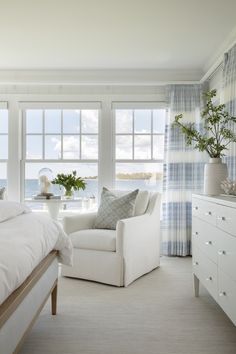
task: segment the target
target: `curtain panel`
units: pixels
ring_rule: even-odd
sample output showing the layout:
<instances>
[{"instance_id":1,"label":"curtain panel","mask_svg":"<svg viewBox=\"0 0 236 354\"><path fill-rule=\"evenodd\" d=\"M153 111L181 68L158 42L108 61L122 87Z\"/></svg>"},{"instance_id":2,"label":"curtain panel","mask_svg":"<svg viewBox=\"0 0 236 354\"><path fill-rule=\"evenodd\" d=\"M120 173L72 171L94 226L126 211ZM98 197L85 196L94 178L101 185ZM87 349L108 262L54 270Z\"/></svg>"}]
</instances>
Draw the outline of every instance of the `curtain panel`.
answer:
<instances>
[{"instance_id":1,"label":"curtain panel","mask_svg":"<svg viewBox=\"0 0 236 354\"><path fill-rule=\"evenodd\" d=\"M224 55L223 68L223 92L224 102L226 105L226 110L228 110L231 115L236 116L236 44ZM236 144L232 143L224 158L224 162L226 162L228 166L229 176L232 180L236 180ZM236 125L232 122L229 127L233 131L236 133Z\"/></svg>"},{"instance_id":2,"label":"curtain panel","mask_svg":"<svg viewBox=\"0 0 236 354\"><path fill-rule=\"evenodd\" d=\"M185 138L179 128L172 126L174 119L177 114L183 113L183 122L194 123L202 130L200 113L202 100L202 85L171 85L167 87L168 107L168 115L166 127L165 144L164 179L163 184L163 208L162 231L162 254L170 256L186 256L191 254L191 234L192 204L191 206L192 193L201 193L203 189L203 181L204 165L207 159L206 154L198 152L190 146L186 146Z\"/></svg>"}]
</instances>

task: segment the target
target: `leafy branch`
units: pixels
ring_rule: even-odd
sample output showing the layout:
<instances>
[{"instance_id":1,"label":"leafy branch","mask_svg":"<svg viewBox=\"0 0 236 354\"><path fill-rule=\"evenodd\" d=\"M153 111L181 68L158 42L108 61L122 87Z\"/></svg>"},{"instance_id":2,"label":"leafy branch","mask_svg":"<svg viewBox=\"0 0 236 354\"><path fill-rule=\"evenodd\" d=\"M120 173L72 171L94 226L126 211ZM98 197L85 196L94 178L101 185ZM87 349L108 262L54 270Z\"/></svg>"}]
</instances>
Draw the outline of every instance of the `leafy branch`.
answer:
<instances>
[{"instance_id":1,"label":"leafy branch","mask_svg":"<svg viewBox=\"0 0 236 354\"><path fill-rule=\"evenodd\" d=\"M176 115L173 125L179 127L185 136L187 145L192 145L196 149L200 151L206 151L211 158L219 158L224 156L224 151L228 149L229 144L236 141L236 135L230 128L230 123L236 123L236 117L230 115L225 109L225 104L214 105L212 100L216 95L217 90L212 90L204 93L206 100L206 105L204 109L201 114L203 122L204 133L199 132L196 128L196 125L193 123L182 123L181 120L183 118L183 114Z\"/></svg>"}]
</instances>

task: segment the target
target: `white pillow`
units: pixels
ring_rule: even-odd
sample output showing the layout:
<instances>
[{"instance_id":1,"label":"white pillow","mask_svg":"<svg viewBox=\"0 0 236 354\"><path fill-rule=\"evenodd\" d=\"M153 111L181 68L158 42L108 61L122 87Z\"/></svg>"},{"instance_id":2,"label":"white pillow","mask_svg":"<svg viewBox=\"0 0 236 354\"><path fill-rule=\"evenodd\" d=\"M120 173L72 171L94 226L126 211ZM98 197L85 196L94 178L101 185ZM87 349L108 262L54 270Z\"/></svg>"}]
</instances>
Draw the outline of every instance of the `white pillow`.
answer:
<instances>
[{"instance_id":1,"label":"white pillow","mask_svg":"<svg viewBox=\"0 0 236 354\"><path fill-rule=\"evenodd\" d=\"M134 216L138 216L143 215L146 211L149 203L150 195L149 191L141 190L139 190L135 203ZM116 195L116 196L120 196L124 195L130 191L112 190L110 191Z\"/></svg>"},{"instance_id":2,"label":"white pillow","mask_svg":"<svg viewBox=\"0 0 236 354\"><path fill-rule=\"evenodd\" d=\"M110 191L107 188L103 187L100 205L98 209L97 215L93 227L96 229L106 229L115 230L117 223L119 220L128 218L133 216L134 214L135 201L139 190L137 189L127 194L127 193L119 197L114 194Z\"/></svg>"},{"instance_id":3,"label":"white pillow","mask_svg":"<svg viewBox=\"0 0 236 354\"><path fill-rule=\"evenodd\" d=\"M137 216L143 215L146 211L149 203L150 195L149 191L139 191L139 192L136 199L135 206L135 210L134 215Z\"/></svg>"},{"instance_id":4,"label":"white pillow","mask_svg":"<svg viewBox=\"0 0 236 354\"><path fill-rule=\"evenodd\" d=\"M0 222L2 222L15 217L22 214L31 212L31 209L25 205L20 203L10 201L6 201L0 200Z\"/></svg>"}]
</instances>

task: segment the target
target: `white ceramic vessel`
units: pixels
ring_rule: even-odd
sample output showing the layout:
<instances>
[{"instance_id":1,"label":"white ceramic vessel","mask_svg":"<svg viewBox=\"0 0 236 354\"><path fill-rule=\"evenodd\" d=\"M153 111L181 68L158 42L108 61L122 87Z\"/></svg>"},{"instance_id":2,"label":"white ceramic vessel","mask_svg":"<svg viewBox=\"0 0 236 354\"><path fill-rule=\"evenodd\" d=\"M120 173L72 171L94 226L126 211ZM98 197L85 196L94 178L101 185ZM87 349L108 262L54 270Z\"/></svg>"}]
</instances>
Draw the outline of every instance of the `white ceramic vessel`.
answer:
<instances>
[{"instance_id":1,"label":"white ceramic vessel","mask_svg":"<svg viewBox=\"0 0 236 354\"><path fill-rule=\"evenodd\" d=\"M228 171L226 163L222 163L222 162L221 158L210 158L209 163L206 163L204 169L204 194L207 195L218 195L222 193L221 183L226 179L228 175Z\"/></svg>"}]
</instances>

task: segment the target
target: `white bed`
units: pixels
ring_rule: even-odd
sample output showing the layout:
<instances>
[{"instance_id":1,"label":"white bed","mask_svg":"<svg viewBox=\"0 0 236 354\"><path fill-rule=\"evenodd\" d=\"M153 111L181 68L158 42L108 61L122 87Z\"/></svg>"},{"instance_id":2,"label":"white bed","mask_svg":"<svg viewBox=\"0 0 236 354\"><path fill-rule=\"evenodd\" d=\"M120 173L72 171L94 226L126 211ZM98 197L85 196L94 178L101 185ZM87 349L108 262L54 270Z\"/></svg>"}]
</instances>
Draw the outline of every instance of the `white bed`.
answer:
<instances>
[{"instance_id":1,"label":"white bed","mask_svg":"<svg viewBox=\"0 0 236 354\"><path fill-rule=\"evenodd\" d=\"M63 264L71 265L72 249L70 241L63 231L59 224L46 216L41 216L31 213L28 208L16 203L0 202L0 346L2 354L11 354L17 352L24 338L37 317L50 294L52 297L52 314L56 314L57 278L58 280L58 258ZM16 212L11 211L16 207ZM10 212L7 212L7 207Z\"/></svg>"}]
</instances>

